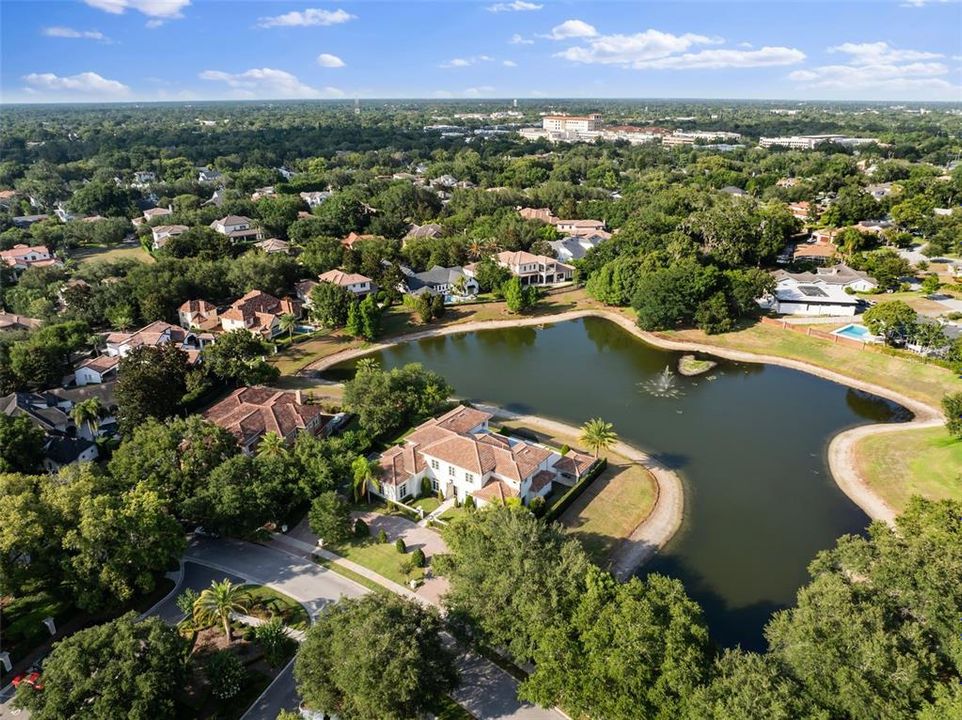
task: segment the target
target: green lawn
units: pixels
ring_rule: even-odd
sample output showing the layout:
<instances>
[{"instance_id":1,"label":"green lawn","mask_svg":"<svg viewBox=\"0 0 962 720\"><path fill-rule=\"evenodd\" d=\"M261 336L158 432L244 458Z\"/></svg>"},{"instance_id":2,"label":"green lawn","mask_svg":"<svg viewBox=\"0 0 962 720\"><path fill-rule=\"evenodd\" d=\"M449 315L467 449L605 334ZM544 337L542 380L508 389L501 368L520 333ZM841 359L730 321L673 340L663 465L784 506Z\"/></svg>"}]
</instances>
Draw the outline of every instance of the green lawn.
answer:
<instances>
[{"instance_id":1,"label":"green lawn","mask_svg":"<svg viewBox=\"0 0 962 720\"><path fill-rule=\"evenodd\" d=\"M359 539L330 548L334 552L383 576L388 579L405 586L410 580L423 578L424 570L416 567L409 575L405 575L401 569L402 563L411 556L410 552L402 554L398 552L393 543L378 544L375 537Z\"/></svg>"},{"instance_id":2,"label":"green lawn","mask_svg":"<svg viewBox=\"0 0 962 720\"><path fill-rule=\"evenodd\" d=\"M131 259L146 263L153 263L153 258L139 245L123 245L110 247L97 247L89 246L77 248L71 252L71 258L81 263L87 263L107 261L116 261L122 259Z\"/></svg>"},{"instance_id":3,"label":"green lawn","mask_svg":"<svg viewBox=\"0 0 962 720\"><path fill-rule=\"evenodd\" d=\"M425 496L412 501L406 502L406 504L416 508L422 508L425 517L440 506L441 502L436 496Z\"/></svg>"},{"instance_id":4,"label":"green lawn","mask_svg":"<svg viewBox=\"0 0 962 720\"><path fill-rule=\"evenodd\" d=\"M310 623L308 613L302 605L290 597L265 586L257 585L249 585L245 587L252 600L250 615L265 619L275 616L281 616L285 625L298 630L306 630Z\"/></svg>"},{"instance_id":5,"label":"green lawn","mask_svg":"<svg viewBox=\"0 0 962 720\"><path fill-rule=\"evenodd\" d=\"M759 354L772 355L804 361L855 379L872 383L904 394L938 408L944 395L959 390L959 380L950 370L907 355L892 355L836 343L774 326L759 323L733 332L710 336L697 329L657 333L667 339L688 341Z\"/></svg>"},{"instance_id":6,"label":"green lawn","mask_svg":"<svg viewBox=\"0 0 962 720\"><path fill-rule=\"evenodd\" d=\"M863 438L855 447L856 460L861 476L896 510L903 510L913 493L931 499L951 499L962 500L962 440L953 440L943 427L880 434Z\"/></svg>"}]
</instances>

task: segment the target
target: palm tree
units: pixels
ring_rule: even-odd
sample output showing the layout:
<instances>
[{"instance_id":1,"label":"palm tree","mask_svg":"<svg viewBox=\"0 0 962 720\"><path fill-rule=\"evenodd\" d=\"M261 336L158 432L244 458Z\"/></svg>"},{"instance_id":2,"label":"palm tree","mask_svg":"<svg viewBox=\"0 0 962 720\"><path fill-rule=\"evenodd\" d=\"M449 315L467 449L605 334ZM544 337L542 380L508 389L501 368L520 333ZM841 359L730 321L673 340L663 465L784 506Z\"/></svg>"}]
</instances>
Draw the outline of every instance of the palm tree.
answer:
<instances>
[{"instance_id":1,"label":"palm tree","mask_svg":"<svg viewBox=\"0 0 962 720\"><path fill-rule=\"evenodd\" d=\"M269 431L263 436L258 444L257 453L258 457L278 457L287 453L287 447L284 438L274 431Z\"/></svg>"},{"instance_id":2,"label":"palm tree","mask_svg":"<svg viewBox=\"0 0 962 720\"><path fill-rule=\"evenodd\" d=\"M475 239L470 242L467 247L467 253L470 259L477 261L482 257L485 249L485 244L483 241Z\"/></svg>"},{"instance_id":3,"label":"palm tree","mask_svg":"<svg viewBox=\"0 0 962 720\"><path fill-rule=\"evenodd\" d=\"M581 428L581 432L580 441L587 447L593 451L595 457L598 457L599 451L608 449L617 441L617 435L613 429L613 424L605 421L600 418L594 418L586 422Z\"/></svg>"},{"instance_id":4,"label":"palm tree","mask_svg":"<svg viewBox=\"0 0 962 720\"><path fill-rule=\"evenodd\" d=\"M290 313L284 313L279 318L279 329L283 332L288 332L291 339L292 339L294 331L296 327L296 317Z\"/></svg>"},{"instance_id":5,"label":"palm tree","mask_svg":"<svg viewBox=\"0 0 962 720\"><path fill-rule=\"evenodd\" d=\"M363 456L359 456L352 462L353 480L353 489L355 502L358 502L362 493L366 495L367 502L370 503L370 489L373 487L376 491L380 491L381 486L378 478L380 471L380 466Z\"/></svg>"},{"instance_id":6,"label":"palm tree","mask_svg":"<svg viewBox=\"0 0 962 720\"><path fill-rule=\"evenodd\" d=\"M77 426L82 428L86 426L92 435L96 432L101 417L103 413L103 406L99 399L95 397L91 397L76 404L70 412L72 418Z\"/></svg>"},{"instance_id":7,"label":"palm tree","mask_svg":"<svg viewBox=\"0 0 962 720\"><path fill-rule=\"evenodd\" d=\"M246 613L250 605L250 599L248 591L242 586L233 584L229 579L219 582L213 580L210 587L202 591L194 604L193 613L195 621L202 623L222 622L228 644L232 641L230 622L232 613Z\"/></svg>"}]
</instances>

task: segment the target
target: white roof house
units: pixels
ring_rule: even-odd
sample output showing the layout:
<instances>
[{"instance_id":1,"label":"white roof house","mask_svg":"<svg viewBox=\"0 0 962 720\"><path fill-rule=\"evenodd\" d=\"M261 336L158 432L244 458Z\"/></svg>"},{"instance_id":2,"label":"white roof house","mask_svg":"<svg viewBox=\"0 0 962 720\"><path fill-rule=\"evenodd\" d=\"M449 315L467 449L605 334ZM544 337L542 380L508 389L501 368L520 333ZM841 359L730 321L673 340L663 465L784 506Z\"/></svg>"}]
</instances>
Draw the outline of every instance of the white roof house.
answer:
<instances>
[{"instance_id":1,"label":"white roof house","mask_svg":"<svg viewBox=\"0 0 962 720\"><path fill-rule=\"evenodd\" d=\"M846 292L843 287L818 281L808 282L799 282L793 278L784 278L778 281L773 295L758 299L761 308L773 310L778 314L808 316L855 316L861 300Z\"/></svg>"}]
</instances>

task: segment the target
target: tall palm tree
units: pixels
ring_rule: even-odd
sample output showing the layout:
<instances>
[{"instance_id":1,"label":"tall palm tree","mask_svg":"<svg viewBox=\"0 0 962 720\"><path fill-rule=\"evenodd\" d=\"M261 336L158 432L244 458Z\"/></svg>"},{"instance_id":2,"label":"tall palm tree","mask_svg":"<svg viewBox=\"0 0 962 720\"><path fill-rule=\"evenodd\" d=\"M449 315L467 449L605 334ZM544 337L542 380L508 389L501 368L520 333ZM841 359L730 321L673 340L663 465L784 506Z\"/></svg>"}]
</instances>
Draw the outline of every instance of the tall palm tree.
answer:
<instances>
[{"instance_id":1,"label":"tall palm tree","mask_svg":"<svg viewBox=\"0 0 962 720\"><path fill-rule=\"evenodd\" d=\"M248 592L243 586L235 585L228 579L220 582L213 581L210 587L202 591L194 603L193 614L196 621L203 623L211 623L218 622L222 623L228 643L232 642L232 634L230 623L232 613L246 613L250 606L250 597Z\"/></svg>"},{"instance_id":2,"label":"tall palm tree","mask_svg":"<svg viewBox=\"0 0 962 720\"><path fill-rule=\"evenodd\" d=\"M284 438L274 431L268 431L261 439L257 447L257 455L261 457L278 457L287 453L287 447Z\"/></svg>"},{"instance_id":3,"label":"tall palm tree","mask_svg":"<svg viewBox=\"0 0 962 720\"><path fill-rule=\"evenodd\" d=\"M295 330L297 321L295 316L290 313L284 313L279 318L279 327L282 332L288 332L290 338L292 339L294 330Z\"/></svg>"},{"instance_id":4,"label":"tall palm tree","mask_svg":"<svg viewBox=\"0 0 962 720\"><path fill-rule=\"evenodd\" d=\"M482 257L485 249L485 244L483 241L475 239L470 242L467 247L467 253L470 259L477 261Z\"/></svg>"},{"instance_id":5,"label":"tall palm tree","mask_svg":"<svg viewBox=\"0 0 962 720\"><path fill-rule=\"evenodd\" d=\"M72 418L78 427L87 427L92 435L96 432L100 419L103 414L103 406L100 400L95 397L91 397L76 404L70 412Z\"/></svg>"},{"instance_id":6,"label":"tall palm tree","mask_svg":"<svg viewBox=\"0 0 962 720\"><path fill-rule=\"evenodd\" d=\"M587 447L593 451L595 457L598 457L599 451L609 449L616 441L618 436L613 429L613 424L605 421L600 418L593 418L586 422L581 428L581 432L580 441Z\"/></svg>"},{"instance_id":7,"label":"tall palm tree","mask_svg":"<svg viewBox=\"0 0 962 720\"><path fill-rule=\"evenodd\" d=\"M381 487L379 479L380 466L376 463L363 456L359 456L352 462L353 480L353 489L355 502L359 501L362 494L365 494L368 504L370 501L370 489L372 488L379 492Z\"/></svg>"}]
</instances>

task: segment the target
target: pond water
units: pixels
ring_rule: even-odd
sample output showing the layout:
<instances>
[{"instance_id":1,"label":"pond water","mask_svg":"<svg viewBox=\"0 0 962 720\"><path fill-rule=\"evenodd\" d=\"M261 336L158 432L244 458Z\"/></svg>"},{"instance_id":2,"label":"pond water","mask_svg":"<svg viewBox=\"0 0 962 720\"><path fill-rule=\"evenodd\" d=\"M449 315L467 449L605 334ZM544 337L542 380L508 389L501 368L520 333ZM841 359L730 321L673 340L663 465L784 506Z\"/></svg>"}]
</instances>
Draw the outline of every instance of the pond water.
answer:
<instances>
[{"instance_id":1,"label":"pond water","mask_svg":"<svg viewBox=\"0 0 962 720\"><path fill-rule=\"evenodd\" d=\"M805 568L819 550L831 547L840 534L862 532L869 518L841 492L830 475L825 451L832 436L846 427L872 422L908 420L909 412L889 401L797 371L773 366L722 361L708 374L688 378L676 373L680 353L658 350L604 319L588 318L541 327L512 328L440 337L399 345L373 355L386 368L417 361L445 376L459 396L579 425L593 416L610 421L624 440L655 455L682 475L686 488L684 525L672 541L640 573L656 571L680 578L704 608L715 643L763 649L762 629L773 611L793 604L797 589L809 579ZM352 364L330 369L329 377L342 379L351 374Z\"/></svg>"}]
</instances>

